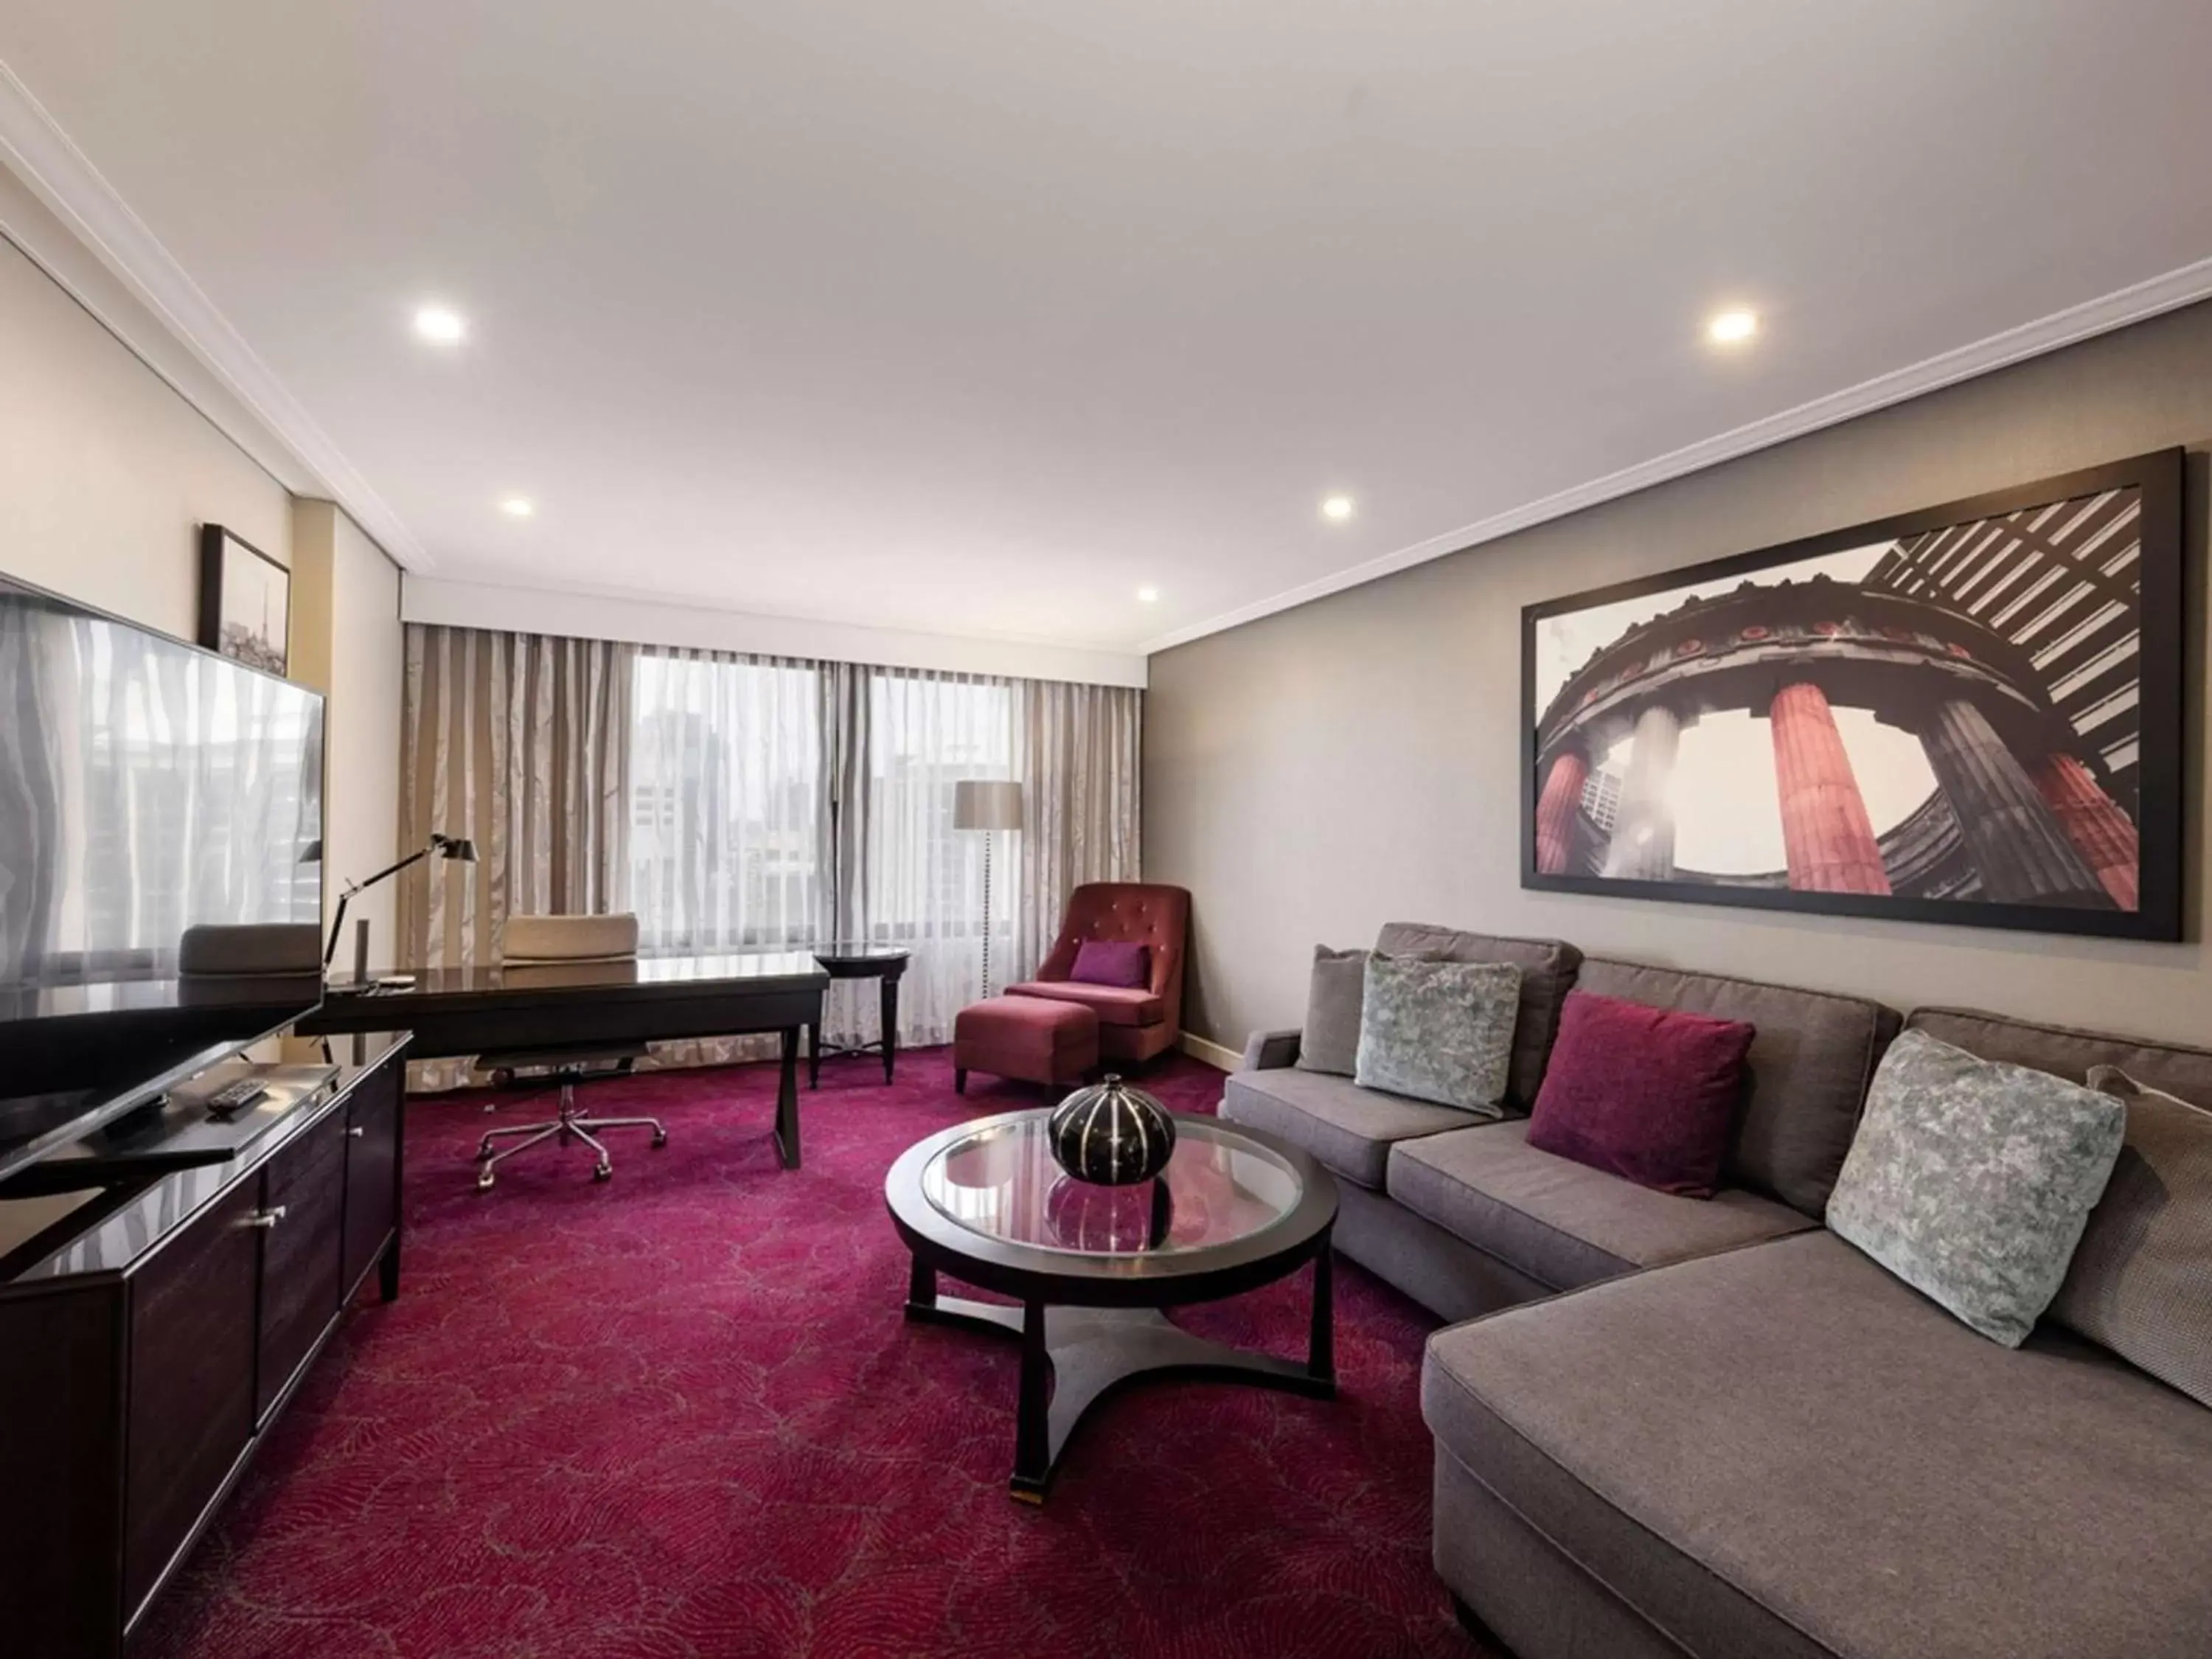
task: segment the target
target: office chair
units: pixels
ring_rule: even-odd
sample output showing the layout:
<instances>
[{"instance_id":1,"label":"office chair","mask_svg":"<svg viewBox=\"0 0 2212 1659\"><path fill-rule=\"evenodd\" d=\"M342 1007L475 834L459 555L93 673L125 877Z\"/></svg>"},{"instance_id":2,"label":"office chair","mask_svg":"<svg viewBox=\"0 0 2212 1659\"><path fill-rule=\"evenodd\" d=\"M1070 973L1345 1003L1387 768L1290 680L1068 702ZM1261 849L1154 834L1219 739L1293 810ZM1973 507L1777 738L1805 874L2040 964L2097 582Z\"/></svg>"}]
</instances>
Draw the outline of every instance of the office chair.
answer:
<instances>
[{"instance_id":1,"label":"office chair","mask_svg":"<svg viewBox=\"0 0 2212 1659\"><path fill-rule=\"evenodd\" d=\"M493 1187L499 1162L550 1139L580 1140L598 1154L592 1178L602 1182L612 1178L612 1159L598 1135L610 1129L651 1128L653 1147L664 1147L668 1135L662 1121L650 1117L595 1118L578 1107L574 1091L582 1083L629 1074L646 1046L602 1042L550 1049L499 1051L479 1055L478 1063L503 1082L523 1072L543 1072L558 1091L558 1116L553 1121L495 1128L483 1137L477 1157L479 1191ZM574 984L579 974L635 962L639 926L634 915L511 916L506 923L501 976L510 988L538 978L550 984ZM494 1150L498 1139L521 1136L516 1144Z\"/></svg>"}]
</instances>

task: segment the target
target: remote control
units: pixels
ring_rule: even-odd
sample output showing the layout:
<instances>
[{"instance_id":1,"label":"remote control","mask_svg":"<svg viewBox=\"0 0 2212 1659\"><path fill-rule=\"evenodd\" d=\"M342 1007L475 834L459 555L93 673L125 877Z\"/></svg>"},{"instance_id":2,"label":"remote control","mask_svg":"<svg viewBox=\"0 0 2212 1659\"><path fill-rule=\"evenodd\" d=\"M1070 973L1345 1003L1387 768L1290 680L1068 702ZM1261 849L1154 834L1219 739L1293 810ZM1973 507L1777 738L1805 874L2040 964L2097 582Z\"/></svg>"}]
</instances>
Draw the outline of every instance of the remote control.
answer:
<instances>
[{"instance_id":1,"label":"remote control","mask_svg":"<svg viewBox=\"0 0 2212 1659\"><path fill-rule=\"evenodd\" d=\"M228 1118L258 1100L267 1093L266 1086L250 1077L245 1077L226 1085L208 1097L206 1103L213 1115L218 1118Z\"/></svg>"}]
</instances>

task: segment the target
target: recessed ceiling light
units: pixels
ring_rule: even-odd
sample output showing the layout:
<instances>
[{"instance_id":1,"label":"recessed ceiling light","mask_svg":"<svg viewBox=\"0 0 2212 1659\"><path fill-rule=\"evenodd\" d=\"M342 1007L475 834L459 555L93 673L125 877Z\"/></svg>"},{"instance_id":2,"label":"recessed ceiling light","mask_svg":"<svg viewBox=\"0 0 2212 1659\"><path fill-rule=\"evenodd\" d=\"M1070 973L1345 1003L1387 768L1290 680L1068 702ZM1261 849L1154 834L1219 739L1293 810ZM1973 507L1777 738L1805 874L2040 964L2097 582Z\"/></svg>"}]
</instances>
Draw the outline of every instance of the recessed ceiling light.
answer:
<instances>
[{"instance_id":1,"label":"recessed ceiling light","mask_svg":"<svg viewBox=\"0 0 2212 1659\"><path fill-rule=\"evenodd\" d=\"M507 516L519 519L526 519L534 516L535 504L528 498L517 495L505 498L500 503L500 510Z\"/></svg>"},{"instance_id":2,"label":"recessed ceiling light","mask_svg":"<svg viewBox=\"0 0 2212 1659\"><path fill-rule=\"evenodd\" d=\"M1740 344L1751 339L1758 332L1759 320L1757 313L1748 309L1735 308L1719 312L1709 319L1706 329L1707 337L1712 343L1728 345Z\"/></svg>"},{"instance_id":3,"label":"recessed ceiling light","mask_svg":"<svg viewBox=\"0 0 2212 1659\"><path fill-rule=\"evenodd\" d=\"M1158 602L1160 597L1160 590L1156 586L1146 586L1138 588L1136 596L1140 603L1150 604Z\"/></svg>"},{"instance_id":4,"label":"recessed ceiling light","mask_svg":"<svg viewBox=\"0 0 2212 1659\"><path fill-rule=\"evenodd\" d=\"M417 309L414 319L414 329L420 337L442 343L459 342L465 334L467 325L459 313L443 306L426 305Z\"/></svg>"},{"instance_id":5,"label":"recessed ceiling light","mask_svg":"<svg viewBox=\"0 0 2212 1659\"><path fill-rule=\"evenodd\" d=\"M1323 516L1329 520L1340 522L1349 520L1354 514L1354 503L1348 495L1333 495L1324 499L1321 505L1321 511Z\"/></svg>"}]
</instances>

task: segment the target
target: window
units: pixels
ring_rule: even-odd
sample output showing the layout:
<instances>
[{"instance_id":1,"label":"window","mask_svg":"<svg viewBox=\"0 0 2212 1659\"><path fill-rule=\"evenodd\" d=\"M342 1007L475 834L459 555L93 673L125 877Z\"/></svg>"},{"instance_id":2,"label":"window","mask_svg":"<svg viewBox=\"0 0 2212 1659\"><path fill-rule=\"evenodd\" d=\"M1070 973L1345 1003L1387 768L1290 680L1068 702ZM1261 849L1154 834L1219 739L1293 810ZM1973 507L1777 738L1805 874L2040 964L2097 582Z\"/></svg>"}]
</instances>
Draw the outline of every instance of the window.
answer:
<instances>
[{"instance_id":1,"label":"window","mask_svg":"<svg viewBox=\"0 0 2212 1659\"><path fill-rule=\"evenodd\" d=\"M816 939L828 903L822 781L823 732L820 673L811 665L642 653L636 659L632 702L630 866L632 900L640 919L642 951L684 953L784 945Z\"/></svg>"},{"instance_id":2,"label":"window","mask_svg":"<svg viewBox=\"0 0 2212 1659\"><path fill-rule=\"evenodd\" d=\"M872 939L911 948L915 958L902 987L902 1012L912 1041L946 1041L957 1011L976 998L983 979L986 836L953 828L955 784L964 778L1006 778L1012 773L1015 692L1006 682L876 671L870 677L867 702L867 801L863 826L866 847L861 910ZM1012 965L1017 837L996 836L998 858L991 873L992 957L1001 975Z\"/></svg>"},{"instance_id":3,"label":"window","mask_svg":"<svg viewBox=\"0 0 2212 1659\"><path fill-rule=\"evenodd\" d=\"M875 938L891 940L981 937L983 837L953 829L954 784L962 779L1007 777L1012 766L1013 690L1006 683L878 672L869 685L867 878L862 908ZM999 894L1006 890L1003 872L994 881Z\"/></svg>"},{"instance_id":4,"label":"window","mask_svg":"<svg viewBox=\"0 0 2212 1659\"><path fill-rule=\"evenodd\" d=\"M954 784L963 779L1014 776L1018 688L1012 682L915 672L655 653L636 658L631 710L630 878L643 951L663 954L801 946L830 939L834 931L908 947L914 960L902 984L902 1021L909 1041L940 1041L982 981L987 837L953 828ZM1019 839L1000 836L990 877L993 965L1002 975L1014 967ZM860 758L833 834L829 783L833 750ZM832 1013L832 1033L865 1022L848 1006ZM832 708L846 710L850 730L831 731Z\"/></svg>"}]
</instances>

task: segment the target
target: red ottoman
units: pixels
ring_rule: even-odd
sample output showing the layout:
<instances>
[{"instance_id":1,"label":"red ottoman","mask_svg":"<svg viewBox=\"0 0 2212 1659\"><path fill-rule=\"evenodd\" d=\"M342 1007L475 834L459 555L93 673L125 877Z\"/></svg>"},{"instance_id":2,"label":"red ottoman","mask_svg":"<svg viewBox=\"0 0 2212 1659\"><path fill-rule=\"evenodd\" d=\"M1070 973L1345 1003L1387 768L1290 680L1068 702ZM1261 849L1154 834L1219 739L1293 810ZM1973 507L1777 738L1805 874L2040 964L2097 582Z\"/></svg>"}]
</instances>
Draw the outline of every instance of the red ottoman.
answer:
<instances>
[{"instance_id":1,"label":"red ottoman","mask_svg":"<svg viewBox=\"0 0 2212 1659\"><path fill-rule=\"evenodd\" d=\"M1097 1014L1085 1006L1037 998L1009 996L990 999L961 1010L955 1019L954 1057L956 1091L964 1093L967 1072L975 1069L1046 1085L1074 1085L1097 1064L1099 1042Z\"/></svg>"}]
</instances>

